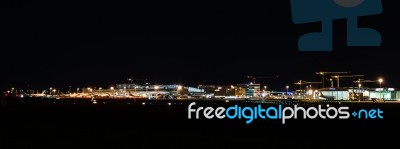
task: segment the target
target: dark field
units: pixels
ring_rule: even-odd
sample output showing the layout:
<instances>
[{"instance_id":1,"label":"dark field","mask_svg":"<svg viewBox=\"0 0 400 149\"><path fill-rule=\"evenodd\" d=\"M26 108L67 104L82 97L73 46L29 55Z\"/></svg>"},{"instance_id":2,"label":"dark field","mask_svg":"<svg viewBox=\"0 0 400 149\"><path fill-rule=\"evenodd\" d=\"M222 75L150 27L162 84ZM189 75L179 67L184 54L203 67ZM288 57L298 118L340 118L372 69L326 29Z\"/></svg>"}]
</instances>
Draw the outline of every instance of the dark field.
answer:
<instances>
[{"instance_id":1,"label":"dark field","mask_svg":"<svg viewBox=\"0 0 400 149\"><path fill-rule=\"evenodd\" d=\"M90 100L54 100L30 99L3 99L0 108L0 148L102 148L153 148L158 147L167 148L171 147L190 148L213 148L218 147L229 148L241 145L249 147L257 146L265 148L297 147L340 148L347 148L349 144L355 145L359 148L368 147L387 147L397 144L399 137L400 104L394 103L352 103L328 103L332 106L349 106L351 110L362 108L381 108L384 112L384 119L364 120L359 120L352 118L348 120L323 120L319 119L311 120L288 120L286 125L282 125L280 120L258 119L247 125L244 119L238 120L219 120L215 119L211 120L202 119L198 120L188 120L188 103L196 102L198 106L226 107L238 104L242 106L256 106L256 103L240 101L208 101L160 100L156 101L142 100L97 100L97 104L93 104ZM309 103L285 102L284 106L290 106L294 103L305 107L312 106L318 106L319 103ZM277 105L263 103L267 106L276 106Z\"/></svg>"}]
</instances>

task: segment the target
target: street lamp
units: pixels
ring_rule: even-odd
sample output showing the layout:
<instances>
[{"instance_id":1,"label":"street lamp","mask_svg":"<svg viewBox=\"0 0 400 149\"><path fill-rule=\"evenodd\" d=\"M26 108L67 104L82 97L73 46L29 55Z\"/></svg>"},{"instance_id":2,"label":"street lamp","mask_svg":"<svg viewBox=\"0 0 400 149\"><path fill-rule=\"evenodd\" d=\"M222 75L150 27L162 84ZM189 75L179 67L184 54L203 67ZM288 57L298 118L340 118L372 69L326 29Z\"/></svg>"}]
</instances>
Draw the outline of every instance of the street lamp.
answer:
<instances>
[{"instance_id":1,"label":"street lamp","mask_svg":"<svg viewBox=\"0 0 400 149\"><path fill-rule=\"evenodd\" d=\"M53 89L51 86L49 90L50 96Z\"/></svg>"},{"instance_id":2,"label":"street lamp","mask_svg":"<svg viewBox=\"0 0 400 149\"><path fill-rule=\"evenodd\" d=\"M148 90L149 86L147 86L145 87L146 91L146 98L148 95Z\"/></svg>"},{"instance_id":3,"label":"street lamp","mask_svg":"<svg viewBox=\"0 0 400 149\"><path fill-rule=\"evenodd\" d=\"M159 88L159 86L154 86L156 97L157 98L158 98L158 94L157 91Z\"/></svg>"},{"instance_id":4,"label":"street lamp","mask_svg":"<svg viewBox=\"0 0 400 149\"><path fill-rule=\"evenodd\" d=\"M383 79L381 78L379 78L378 81L380 85L380 88L382 88Z\"/></svg>"},{"instance_id":5,"label":"street lamp","mask_svg":"<svg viewBox=\"0 0 400 149\"><path fill-rule=\"evenodd\" d=\"M286 91L287 89L286 93L288 94L288 92L289 86L286 86Z\"/></svg>"},{"instance_id":6,"label":"street lamp","mask_svg":"<svg viewBox=\"0 0 400 149\"><path fill-rule=\"evenodd\" d=\"M379 78L378 81L380 85L381 97L382 99L382 91L383 91L382 87L383 79L381 78ZM382 90L381 91L381 89L382 89Z\"/></svg>"},{"instance_id":7,"label":"street lamp","mask_svg":"<svg viewBox=\"0 0 400 149\"><path fill-rule=\"evenodd\" d=\"M362 85L360 82L358 85L359 89L363 86Z\"/></svg>"}]
</instances>

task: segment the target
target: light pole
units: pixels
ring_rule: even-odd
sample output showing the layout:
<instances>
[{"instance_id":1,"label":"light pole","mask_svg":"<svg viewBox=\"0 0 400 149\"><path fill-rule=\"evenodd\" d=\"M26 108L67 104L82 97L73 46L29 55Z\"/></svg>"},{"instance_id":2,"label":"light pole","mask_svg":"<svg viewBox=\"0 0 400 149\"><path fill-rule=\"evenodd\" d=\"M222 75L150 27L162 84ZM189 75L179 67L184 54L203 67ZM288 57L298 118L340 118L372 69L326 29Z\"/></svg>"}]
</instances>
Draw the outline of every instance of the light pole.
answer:
<instances>
[{"instance_id":1,"label":"light pole","mask_svg":"<svg viewBox=\"0 0 400 149\"><path fill-rule=\"evenodd\" d=\"M154 86L156 96L156 100L158 98L158 94L157 91L159 88L159 86Z\"/></svg>"},{"instance_id":2,"label":"light pole","mask_svg":"<svg viewBox=\"0 0 400 149\"><path fill-rule=\"evenodd\" d=\"M146 93L146 98L148 95L148 90L149 86L147 86L145 87Z\"/></svg>"},{"instance_id":3,"label":"light pole","mask_svg":"<svg viewBox=\"0 0 400 149\"><path fill-rule=\"evenodd\" d=\"M69 86L69 93L71 96L71 86Z\"/></svg>"},{"instance_id":4,"label":"light pole","mask_svg":"<svg viewBox=\"0 0 400 149\"><path fill-rule=\"evenodd\" d=\"M383 80L384 79L380 78L378 80L380 87L380 91L381 91L380 96L382 99L382 93L383 91L382 86Z\"/></svg>"},{"instance_id":5,"label":"light pole","mask_svg":"<svg viewBox=\"0 0 400 149\"><path fill-rule=\"evenodd\" d=\"M381 78L379 78L378 81L380 85L380 88L382 88L383 79Z\"/></svg>"},{"instance_id":6,"label":"light pole","mask_svg":"<svg viewBox=\"0 0 400 149\"><path fill-rule=\"evenodd\" d=\"M286 94L288 94L288 92L289 86L286 86Z\"/></svg>"}]
</instances>

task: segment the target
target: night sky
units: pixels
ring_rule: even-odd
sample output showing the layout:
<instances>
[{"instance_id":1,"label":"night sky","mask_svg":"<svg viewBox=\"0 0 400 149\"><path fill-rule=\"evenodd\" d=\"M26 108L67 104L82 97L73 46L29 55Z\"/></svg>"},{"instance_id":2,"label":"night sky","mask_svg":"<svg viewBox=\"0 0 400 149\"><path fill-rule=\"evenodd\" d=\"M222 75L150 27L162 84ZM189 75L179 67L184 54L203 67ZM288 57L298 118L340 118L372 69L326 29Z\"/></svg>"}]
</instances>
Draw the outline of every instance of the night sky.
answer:
<instances>
[{"instance_id":1,"label":"night sky","mask_svg":"<svg viewBox=\"0 0 400 149\"><path fill-rule=\"evenodd\" d=\"M398 9L395 1L383 1L384 14L359 18L360 26L373 28L381 32L383 38L381 47L346 47L346 23L344 19L334 21L334 52L298 52L297 41L302 34L320 30L320 23L296 25L292 22L289 0L279 0L260 3L185 3L164 2L132 3L103 2L99 1L74 3L70 2L10 2L2 4L0 10L1 24L0 33L1 65L0 89L5 89L13 87L44 89L50 86L65 89L69 87L96 86L107 87L116 83L125 83L127 77L147 78L149 83L178 83L186 85L211 84L228 84L245 83L247 75L262 76L279 75L279 79L261 79L256 81L275 89L283 89L286 84L292 85L297 80L319 81L320 77L315 75L315 71L350 71L354 74L366 74L365 79L373 80L384 76L385 86L400 87L398 54L399 32ZM366 86L377 87L375 83Z\"/></svg>"}]
</instances>

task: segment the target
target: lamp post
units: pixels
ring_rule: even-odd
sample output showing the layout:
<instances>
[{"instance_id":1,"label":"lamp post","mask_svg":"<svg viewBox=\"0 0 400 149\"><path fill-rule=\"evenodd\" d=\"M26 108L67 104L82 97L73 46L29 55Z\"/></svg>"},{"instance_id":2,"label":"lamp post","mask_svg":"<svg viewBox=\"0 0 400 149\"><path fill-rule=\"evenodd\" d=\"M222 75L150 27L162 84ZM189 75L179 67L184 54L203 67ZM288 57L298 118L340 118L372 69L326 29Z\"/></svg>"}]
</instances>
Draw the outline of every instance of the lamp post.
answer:
<instances>
[{"instance_id":1,"label":"lamp post","mask_svg":"<svg viewBox=\"0 0 400 149\"><path fill-rule=\"evenodd\" d=\"M148 90L149 86L147 86L145 87L146 93L146 98L148 95Z\"/></svg>"},{"instance_id":2,"label":"lamp post","mask_svg":"<svg viewBox=\"0 0 400 149\"><path fill-rule=\"evenodd\" d=\"M382 99L382 93L383 91L382 86L383 80L384 79L380 78L378 80L380 87L380 91L381 91L380 96Z\"/></svg>"},{"instance_id":3,"label":"lamp post","mask_svg":"<svg viewBox=\"0 0 400 149\"><path fill-rule=\"evenodd\" d=\"M379 78L378 81L380 85L380 88L382 88L383 79L381 78Z\"/></svg>"},{"instance_id":4,"label":"lamp post","mask_svg":"<svg viewBox=\"0 0 400 149\"><path fill-rule=\"evenodd\" d=\"M288 94L288 92L289 86L286 86L286 94Z\"/></svg>"},{"instance_id":5,"label":"lamp post","mask_svg":"<svg viewBox=\"0 0 400 149\"><path fill-rule=\"evenodd\" d=\"M156 96L156 100L158 98L158 94L157 91L159 88L159 86L154 86Z\"/></svg>"}]
</instances>

